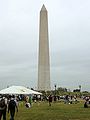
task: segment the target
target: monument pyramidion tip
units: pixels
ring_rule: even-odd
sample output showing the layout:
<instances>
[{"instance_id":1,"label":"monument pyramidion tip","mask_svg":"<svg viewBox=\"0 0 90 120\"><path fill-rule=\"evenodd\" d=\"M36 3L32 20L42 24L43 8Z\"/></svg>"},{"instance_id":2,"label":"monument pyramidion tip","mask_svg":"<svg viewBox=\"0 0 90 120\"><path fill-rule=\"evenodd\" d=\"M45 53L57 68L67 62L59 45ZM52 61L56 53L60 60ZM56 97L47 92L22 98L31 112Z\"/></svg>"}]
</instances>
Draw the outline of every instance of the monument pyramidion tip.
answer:
<instances>
[{"instance_id":1,"label":"monument pyramidion tip","mask_svg":"<svg viewBox=\"0 0 90 120\"><path fill-rule=\"evenodd\" d=\"M47 11L47 10L44 4L43 5L41 9L41 11Z\"/></svg>"}]
</instances>

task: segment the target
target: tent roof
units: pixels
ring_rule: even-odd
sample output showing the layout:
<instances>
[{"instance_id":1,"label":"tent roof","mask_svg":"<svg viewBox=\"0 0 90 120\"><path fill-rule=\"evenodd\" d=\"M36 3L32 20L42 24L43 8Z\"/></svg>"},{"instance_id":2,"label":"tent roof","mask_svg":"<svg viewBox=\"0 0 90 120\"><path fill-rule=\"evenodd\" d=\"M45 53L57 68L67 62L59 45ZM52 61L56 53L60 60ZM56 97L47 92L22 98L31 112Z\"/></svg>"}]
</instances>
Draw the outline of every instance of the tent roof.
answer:
<instances>
[{"instance_id":1,"label":"tent roof","mask_svg":"<svg viewBox=\"0 0 90 120\"><path fill-rule=\"evenodd\" d=\"M23 86L10 86L10 87L3 89L0 91L0 94L36 94L41 95L42 93L32 90Z\"/></svg>"}]
</instances>

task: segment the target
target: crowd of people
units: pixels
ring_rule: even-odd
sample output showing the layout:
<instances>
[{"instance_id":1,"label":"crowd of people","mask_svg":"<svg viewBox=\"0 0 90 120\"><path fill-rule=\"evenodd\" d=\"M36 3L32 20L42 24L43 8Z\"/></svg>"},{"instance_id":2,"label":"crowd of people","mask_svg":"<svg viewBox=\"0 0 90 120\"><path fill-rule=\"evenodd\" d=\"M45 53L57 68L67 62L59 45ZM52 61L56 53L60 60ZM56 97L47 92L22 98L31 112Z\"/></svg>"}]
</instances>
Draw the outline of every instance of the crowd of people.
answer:
<instances>
[{"instance_id":1,"label":"crowd of people","mask_svg":"<svg viewBox=\"0 0 90 120\"><path fill-rule=\"evenodd\" d=\"M61 101L63 101L65 105L66 104L74 104L78 103L78 100L76 95L73 96L67 95L60 96L52 95L51 94L47 96L45 95L36 95L26 96L20 95L22 96L16 96L12 95L12 96L10 95L6 97L3 97L3 95L0 99L0 120L1 120L3 116L3 120L6 120L6 114L7 112L10 113L10 120L14 120L15 112L16 111L18 112L19 101L24 101L25 103L25 107L27 108L31 108L33 102L36 103L36 102L47 101L49 104L50 107L52 104L52 102ZM90 97L85 97L84 100L85 100L84 104L84 108L88 108L90 103Z\"/></svg>"}]
</instances>

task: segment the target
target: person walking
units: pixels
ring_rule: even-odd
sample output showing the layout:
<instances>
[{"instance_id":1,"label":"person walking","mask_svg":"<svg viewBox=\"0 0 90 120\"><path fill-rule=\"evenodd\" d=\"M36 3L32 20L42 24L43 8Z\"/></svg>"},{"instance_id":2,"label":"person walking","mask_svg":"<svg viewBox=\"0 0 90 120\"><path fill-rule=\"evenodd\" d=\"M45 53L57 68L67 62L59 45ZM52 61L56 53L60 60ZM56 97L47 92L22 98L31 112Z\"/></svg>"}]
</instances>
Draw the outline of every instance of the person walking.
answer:
<instances>
[{"instance_id":1,"label":"person walking","mask_svg":"<svg viewBox=\"0 0 90 120\"><path fill-rule=\"evenodd\" d=\"M0 120L2 119L2 115L3 116L3 120L6 120L6 114L7 104L5 104L5 99L1 98L0 101Z\"/></svg>"},{"instance_id":2,"label":"person walking","mask_svg":"<svg viewBox=\"0 0 90 120\"><path fill-rule=\"evenodd\" d=\"M51 106L52 100L52 95L50 95L48 101L49 99L49 106Z\"/></svg>"},{"instance_id":3,"label":"person walking","mask_svg":"<svg viewBox=\"0 0 90 120\"><path fill-rule=\"evenodd\" d=\"M10 120L14 120L15 112L16 108L18 113L18 107L14 99L14 95L13 98L12 96L8 104L8 114L10 110Z\"/></svg>"}]
</instances>

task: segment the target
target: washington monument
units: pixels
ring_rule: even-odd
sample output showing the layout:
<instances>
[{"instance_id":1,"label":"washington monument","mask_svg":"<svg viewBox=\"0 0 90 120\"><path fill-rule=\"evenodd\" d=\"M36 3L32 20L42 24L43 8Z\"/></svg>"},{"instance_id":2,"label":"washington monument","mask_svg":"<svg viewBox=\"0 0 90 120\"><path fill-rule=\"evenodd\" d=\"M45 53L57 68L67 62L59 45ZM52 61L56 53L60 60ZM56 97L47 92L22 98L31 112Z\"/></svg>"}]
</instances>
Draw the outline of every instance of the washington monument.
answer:
<instances>
[{"instance_id":1,"label":"washington monument","mask_svg":"<svg viewBox=\"0 0 90 120\"><path fill-rule=\"evenodd\" d=\"M50 83L50 63L49 50L49 46L48 31L48 13L44 5L43 5L40 12L40 19L39 34L39 51L38 66L38 90L43 90L47 91L51 90Z\"/></svg>"}]
</instances>

